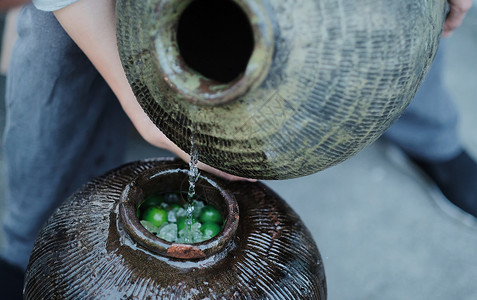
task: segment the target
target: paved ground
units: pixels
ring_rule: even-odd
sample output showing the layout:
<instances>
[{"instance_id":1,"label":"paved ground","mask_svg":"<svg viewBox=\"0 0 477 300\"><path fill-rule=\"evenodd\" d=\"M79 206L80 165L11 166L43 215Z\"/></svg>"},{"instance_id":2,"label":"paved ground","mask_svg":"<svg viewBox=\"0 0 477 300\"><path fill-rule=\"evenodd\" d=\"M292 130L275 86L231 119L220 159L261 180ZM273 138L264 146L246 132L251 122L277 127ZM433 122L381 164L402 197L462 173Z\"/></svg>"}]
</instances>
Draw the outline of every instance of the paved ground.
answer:
<instances>
[{"instance_id":1,"label":"paved ground","mask_svg":"<svg viewBox=\"0 0 477 300\"><path fill-rule=\"evenodd\" d=\"M323 256L328 280L329 300L367 299L386 300L398 299L477 300L477 229L470 229L449 218L439 210L429 196L427 183L412 169L394 164L385 154L385 146L377 142L353 158L337 166L317 174L294 180L267 183L294 207L312 232ZM463 27L450 38L447 61L447 83L462 112L462 138L471 153L477 158L477 50L477 10L475 4ZM131 145L127 160L161 155L157 151L135 137ZM0 125L3 125L3 100L1 104ZM4 196L0 194L0 209L2 209ZM4 162L0 159L0 168Z\"/></svg>"}]
</instances>

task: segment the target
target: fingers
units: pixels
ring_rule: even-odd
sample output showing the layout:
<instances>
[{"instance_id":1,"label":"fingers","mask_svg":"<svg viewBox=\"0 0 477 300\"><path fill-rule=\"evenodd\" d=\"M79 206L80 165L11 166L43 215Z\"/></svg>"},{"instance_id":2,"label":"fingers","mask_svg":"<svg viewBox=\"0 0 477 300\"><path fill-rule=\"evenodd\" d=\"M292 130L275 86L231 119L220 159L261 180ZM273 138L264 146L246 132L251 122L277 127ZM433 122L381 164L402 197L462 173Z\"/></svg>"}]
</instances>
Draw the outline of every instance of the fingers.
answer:
<instances>
[{"instance_id":1,"label":"fingers","mask_svg":"<svg viewBox=\"0 0 477 300\"><path fill-rule=\"evenodd\" d=\"M142 109L129 88L130 92L128 97L123 97L121 103L124 109L132 121L135 127L145 140L154 146L168 150L172 152L187 163L189 162L190 156L175 144L162 133L147 116ZM198 168L230 181L235 181L244 180L254 182L258 180L252 179L248 179L237 176L231 175L207 165L199 162Z\"/></svg>"},{"instance_id":2,"label":"fingers","mask_svg":"<svg viewBox=\"0 0 477 300\"><path fill-rule=\"evenodd\" d=\"M472 6L472 0L449 0L450 11L447 16L446 20L444 24L443 37L449 37L455 29L457 29L462 23L466 13Z\"/></svg>"},{"instance_id":3,"label":"fingers","mask_svg":"<svg viewBox=\"0 0 477 300\"><path fill-rule=\"evenodd\" d=\"M255 182L258 180L254 179L250 179L237 176L229 174L209 166L200 162L199 161L199 166L198 164L199 169L203 170L212 174L230 181L244 181Z\"/></svg>"},{"instance_id":4,"label":"fingers","mask_svg":"<svg viewBox=\"0 0 477 300\"><path fill-rule=\"evenodd\" d=\"M214 175L225 179L231 181L243 181L256 182L256 179L250 179L237 176L226 173L203 163L199 161L198 168ZM172 152L187 163L188 163L190 159L190 155L182 150L164 135L162 135L160 139L166 140L161 142L167 144L166 149Z\"/></svg>"}]
</instances>

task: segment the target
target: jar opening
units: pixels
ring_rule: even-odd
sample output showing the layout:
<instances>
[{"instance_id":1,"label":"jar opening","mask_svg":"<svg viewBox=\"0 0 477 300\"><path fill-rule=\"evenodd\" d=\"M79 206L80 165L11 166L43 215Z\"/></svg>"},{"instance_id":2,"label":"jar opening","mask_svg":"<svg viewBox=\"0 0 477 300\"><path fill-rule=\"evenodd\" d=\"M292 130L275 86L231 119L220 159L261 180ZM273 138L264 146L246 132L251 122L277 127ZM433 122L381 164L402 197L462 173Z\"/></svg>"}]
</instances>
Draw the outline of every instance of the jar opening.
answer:
<instances>
[{"instance_id":1,"label":"jar opening","mask_svg":"<svg viewBox=\"0 0 477 300\"><path fill-rule=\"evenodd\" d=\"M177 33L177 39L180 53L186 64L192 69L206 77L221 83L229 83L245 72L248 63L254 48L254 37L252 27L246 14L236 3L230 0L198 0L192 2L183 12L179 19Z\"/></svg>"},{"instance_id":2,"label":"jar opening","mask_svg":"<svg viewBox=\"0 0 477 300\"><path fill-rule=\"evenodd\" d=\"M234 198L210 179L201 175L196 183L196 195L220 211L225 220L222 230L215 236L209 239L199 243L192 243L188 244L171 242L158 237L142 226L137 215L137 209L144 200L147 195L166 193L181 193L188 190L188 170L184 169L177 169L164 171L152 170L143 174L127 186L122 195L120 205L120 219L126 233L137 243L150 251L160 255L172 258L187 259L200 259L225 250L227 244L231 243L238 226L238 205Z\"/></svg>"},{"instance_id":3,"label":"jar opening","mask_svg":"<svg viewBox=\"0 0 477 300\"><path fill-rule=\"evenodd\" d=\"M245 95L263 82L268 73L273 55L273 27L266 8L253 1L237 0L158 0L154 11L156 11L154 29L149 32L153 44L155 64L160 79L158 83L165 92L165 98L171 101L184 101L198 105L212 106L230 103Z\"/></svg>"}]
</instances>

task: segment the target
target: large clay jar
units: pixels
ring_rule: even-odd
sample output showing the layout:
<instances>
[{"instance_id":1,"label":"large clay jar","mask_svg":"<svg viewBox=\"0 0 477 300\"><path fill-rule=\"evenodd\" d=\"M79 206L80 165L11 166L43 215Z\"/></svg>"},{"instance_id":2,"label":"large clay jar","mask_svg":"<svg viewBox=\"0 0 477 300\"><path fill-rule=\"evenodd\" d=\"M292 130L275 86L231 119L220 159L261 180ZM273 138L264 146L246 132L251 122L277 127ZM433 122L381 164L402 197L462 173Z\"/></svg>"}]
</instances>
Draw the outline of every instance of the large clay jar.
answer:
<instances>
[{"instance_id":1,"label":"large clay jar","mask_svg":"<svg viewBox=\"0 0 477 300\"><path fill-rule=\"evenodd\" d=\"M437 48L445 15L445 0L191 0L117 0L117 32L119 51L128 79L138 100L153 122L174 142L185 151L189 151L192 132L202 161L226 172L250 178L281 179L303 176L334 165L348 158L378 138L406 108L429 68Z\"/></svg>"},{"instance_id":2,"label":"large clay jar","mask_svg":"<svg viewBox=\"0 0 477 300\"><path fill-rule=\"evenodd\" d=\"M176 244L160 239L142 227L136 215L136 208L148 193L182 191L188 188L188 175L185 163L164 159L128 164L90 182L79 190L53 214L38 236L31 256L25 279L24 298L30 299L255 299L326 299L326 284L322 260L310 233L293 210L273 192L260 183L238 182L231 183L206 175L201 175L196 185L198 196L216 206L227 217L222 231L215 237L205 242L192 244Z\"/></svg>"}]
</instances>

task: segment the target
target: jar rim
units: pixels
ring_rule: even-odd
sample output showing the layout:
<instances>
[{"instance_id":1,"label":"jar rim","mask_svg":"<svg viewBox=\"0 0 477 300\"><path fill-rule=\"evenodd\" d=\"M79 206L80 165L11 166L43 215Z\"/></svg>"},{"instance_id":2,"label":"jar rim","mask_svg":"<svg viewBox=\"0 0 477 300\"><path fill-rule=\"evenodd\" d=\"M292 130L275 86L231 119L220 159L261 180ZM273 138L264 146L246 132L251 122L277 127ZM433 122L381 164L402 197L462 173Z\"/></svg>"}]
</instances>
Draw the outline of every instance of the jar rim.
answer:
<instances>
[{"instance_id":1,"label":"jar rim","mask_svg":"<svg viewBox=\"0 0 477 300\"><path fill-rule=\"evenodd\" d=\"M253 51L243 74L229 83L221 83L205 77L188 67L181 57L177 41L176 33L180 15L193 0L181 0L179 1L157 1L155 30L151 30L151 37L155 52L154 61L158 73L163 82L173 91L177 98L197 105L218 105L232 102L256 87L266 78L273 57L274 43L274 35L273 26L265 8L253 0L231 0L240 7L248 18L253 35L254 43Z\"/></svg>"},{"instance_id":2,"label":"jar rim","mask_svg":"<svg viewBox=\"0 0 477 300\"><path fill-rule=\"evenodd\" d=\"M145 197L145 192L144 187L165 178L171 180L171 176L188 177L188 170L180 168L172 169L154 168L141 173L139 176L126 186L120 198L119 209L119 219L123 227L126 234L135 242L147 250L164 257L189 260L199 259L203 259L217 253L225 251L231 247L226 246L233 242L238 227L239 219L239 209L238 204L232 194L228 192L212 179L199 173L199 180L210 188L214 189L216 193L223 201L226 213L224 226L220 232L215 236L203 242L187 244L183 243L170 242L158 237L144 228L141 224L136 211L139 204Z\"/></svg>"}]
</instances>

